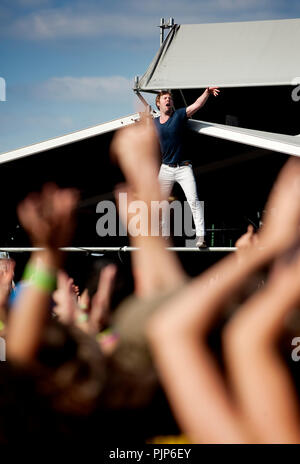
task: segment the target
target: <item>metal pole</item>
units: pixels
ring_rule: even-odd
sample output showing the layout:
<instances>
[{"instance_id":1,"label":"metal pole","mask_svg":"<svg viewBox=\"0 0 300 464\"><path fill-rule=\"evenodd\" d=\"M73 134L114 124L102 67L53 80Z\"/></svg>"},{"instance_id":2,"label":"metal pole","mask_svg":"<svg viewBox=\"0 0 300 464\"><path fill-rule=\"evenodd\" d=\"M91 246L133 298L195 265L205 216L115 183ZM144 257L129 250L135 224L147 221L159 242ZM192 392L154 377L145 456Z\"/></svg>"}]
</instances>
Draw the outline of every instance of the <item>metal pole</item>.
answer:
<instances>
[{"instance_id":1,"label":"metal pole","mask_svg":"<svg viewBox=\"0 0 300 464\"><path fill-rule=\"evenodd\" d=\"M151 107L147 102L143 96L141 95L139 91L135 90L135 92L137 96L142 103L146 108L148 107L152 108Z\"/></svg>"},{"instance_id":2,"label":"metal pole","mask_svg":"<svg viewBox=\"0 0 300 464\"><path fill-rule=\"evenodd\" d=\"M166 19L162 18L160 20L160 47L163 44L164 40L164 34L165 20Z\"/></svg>"},{"instance_id":3,"label":"metal pole","mask_svg":"<svg viewBox=\"0 0 300 464\"><path fill-rule=\"evenodd\" d=\"M180 92L180 93L184 103L185 107L187 107L188 106L186 100L182 91L181 89Z\"/></svg>"},{"instance_id":4,"label":"metal pole","mask_svg":"<svg viewBox=\"0 0 300 464\"><path fill-rule=\"evenodd\" d=\"M134 90L137 90L138 88L139 81L139 77L137 74L134 78Z\"/></svg>"},{"instance_id":5,"label":"metal pole","mask_svg":"<svg viewBox=\"0 0 300 464\"><path fill-rule=\"evenodd\" d=\"M160 26L158 26L160 29L160 46L163 44L164 40L164 30L167 29L171 29L174 25L174 18L170 17L167 23L164 18L161 18L160 21Z\"/></svg>"}]
</instances>

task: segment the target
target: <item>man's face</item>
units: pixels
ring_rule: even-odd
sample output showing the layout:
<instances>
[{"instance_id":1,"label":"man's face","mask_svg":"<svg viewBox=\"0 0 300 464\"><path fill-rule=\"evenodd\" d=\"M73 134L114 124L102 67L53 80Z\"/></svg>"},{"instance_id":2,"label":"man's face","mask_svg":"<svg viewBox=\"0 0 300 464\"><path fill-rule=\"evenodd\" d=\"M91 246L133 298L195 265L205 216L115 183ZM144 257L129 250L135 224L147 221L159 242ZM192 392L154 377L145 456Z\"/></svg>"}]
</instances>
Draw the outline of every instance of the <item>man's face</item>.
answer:
<instances>
[{"instance_id":1,"label":"man's face","mask_svg":"<svg viewBox=\"0 0 300 464\"><path fill-rule=\"evenodd\" d=\"M161 96L159 102L160 108L160 112L163 113L167 114L171 114L173 110L173 100L170 94L165 94Z\"/></svg>"}]
</instances>

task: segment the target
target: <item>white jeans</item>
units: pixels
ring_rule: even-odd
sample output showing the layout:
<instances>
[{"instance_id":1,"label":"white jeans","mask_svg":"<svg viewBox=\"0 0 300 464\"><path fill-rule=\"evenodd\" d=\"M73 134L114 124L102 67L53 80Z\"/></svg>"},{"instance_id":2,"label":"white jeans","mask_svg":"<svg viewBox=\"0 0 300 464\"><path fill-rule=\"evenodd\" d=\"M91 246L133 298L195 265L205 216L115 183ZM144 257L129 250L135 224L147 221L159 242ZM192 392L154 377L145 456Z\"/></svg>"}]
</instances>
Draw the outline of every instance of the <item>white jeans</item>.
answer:
<instances>
[{"instance_id":1,"label":"white jeans","mask_svg":"<svg viewBox=\"0 0 300 464\"><path fill-rule=\"evenodd\" d=\"M191 165L186 166L171 167L162 163L159 174L159 180L163 194L168 197L170 194L175 181L179 183L185 194L187 200L191 209L196 229L196 233L197 237L204 236L205 232L204 215L202 203L198 199L196 184L192 167ZM166 229L166 219L163 214L162 223L162 231L165 236Z\"/></svg>"}]
</instances>

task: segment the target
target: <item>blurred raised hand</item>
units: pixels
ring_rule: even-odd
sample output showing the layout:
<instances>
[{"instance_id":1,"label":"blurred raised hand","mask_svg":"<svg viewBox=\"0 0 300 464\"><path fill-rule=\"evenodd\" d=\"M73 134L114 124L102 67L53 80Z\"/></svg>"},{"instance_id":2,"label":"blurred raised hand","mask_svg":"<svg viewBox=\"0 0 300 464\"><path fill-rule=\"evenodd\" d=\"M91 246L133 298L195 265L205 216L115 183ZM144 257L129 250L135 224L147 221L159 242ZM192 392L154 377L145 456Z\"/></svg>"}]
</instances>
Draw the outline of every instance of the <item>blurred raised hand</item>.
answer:
<instances>
[{"instance_id":1,"label":"blurred raised hand","mask_svg":"<svg viewBox=\"0 0 300 464\"><path fill-rule=\"evenodd\" d=\"M276 259L265 287L251 296L242 306L227 325L224 332L223 339L225 359L232 389L235 394L236 402L258 442L263 443L300 443L300 427L299 400L288 368L278 350L278 342L281 336L286 330L286 320L293 312L299 313L300 293L300 255L299 244Z\"/></svg>"},{"instance_id":2,"label":"blurred raised hand","mask_svg":"<svg viewBox=\"0 0 300 464\"><path fill-rule=\"evenodd\" d=\"M116 277L117 269L116 265L112 264L108 264L100 273L97 291L92 300L89 321L89 331L91 334L95 334L99 333L104 326L108 320L110 307L111 298Z\"/></svg>"},{"instance_id":3,"label":"blurred raised hand","mask_svg":"<svg viewBox=\"0 0 300 464\"><path fill-rule=\"evenodd\" d=\"M299 224L300 226L300 159L296 157L291 157L282 169L270 194L266 207L266 212L263 218L263 225L258 234L258 242L259 246L269 247L277 255L286 250L300 237Z\"/></svg>"},{"instance_id":4,"label":"blurred raised hand","mask_svg":"<svg viewBox=\"0 0 300 464\"><path fill-rule=\"evenodd\" d=\"M78 198L78 194L76 190L72 189L59 189L55 184L46 184L40 193L32 193L27 196L23 202L19 205L17 210L20 222L23 227L26 231L32 243L36 247L43 247L53 249L64 246L68 244L73 233L75 224L74 219L74 213Z\"/></svg>"},{"instance_id":5,"label":"blurred raised hand","mask_svg":"<svg viewBox=\"0 0 300 464\"><path fill-rule=\"evenodd\" d=\"M247 232L244 234L236 241L235 246L239 249L243 249L251 247L252 245L256 245L257 243L257 236L255 233L253 225L249 224L251 225L248 225Z\"/></svg>"},{"instance_id":6,"label":"blurred raised hand","mask_svg":"<svg viewBox=\"0 0 300 464\"><path fill-rule=\"evenodd\" d=\"M53 308L54 313L55 313L60 321L65 324L73 324L76 313L77 307L77 298L73 288L73 279L68 276L65 271L59 270L57 276L57 289L53 293L53 298L55 305Z\"/></svg>"},{"instance_id":7,"label":"blurred raised hand","mask_svg":"<svg viewBox=\"0 0 300 464\"><path fill-rule=\"evenodd\" d=\"M180 295L163 307L161 313L156 313L149 324L148 334L153 347L153 353L170 401L179 422L190 438L196 442L230 443L259 442L265 443L300 442L298 405L291 380L277 352L275 345L283 327L284 318L299 301L299 255L294 253L296 260L283 263L278 263L272 273L270 282L248 300L226 328L223 338L227 364L229 369L231 384L228 389L228 380L218 368L207 344L207 336L225 305L243 286L250 276L277 258L299 240L300 204L300 159L292 158L286 164L280 173L268 200L263 225L254 242L251 228L243 238L238 255L229 256L192 281ZM219 278L211 288L208 284L209 279L218 273Z\"/></svg>"},{"instance_id":8,"label":"blurred raised hand","mask_svg":"<svg viewBox=\"0 0 300 464\"><path fill-rule=\"evenodd\" d=\"M11 259L3 259L1 260L0 261L0 308L2 308L6 306L7 300L11 290L13 281L15 265L15 261Z\"/></svg>"},{"instance_id":9,"label":"blurred raised hand","mask_svg":"<svg viewBox=\"0 0 300 464\"><path fill-rule=\"evenodd\" d=\"M157 178L159 170L159 143L157 134L151 117L146 114L142 114L140 122L120 130L114 136L110 149L111 155L119 164L128 183L137 195L145 200L156 200L160 198L160 190L159 183Z\"/></svg>"},{"instance_id":10,"label":"blurred raised hand","mask_svg":"<svg viewBox=\"0 0 300 464\"><path fill-rule=\"evenodd\" d=\"M42 247L46 250L33 252L26 267L24 278L29 282L15 302L13 310L9 319L7 340L8 344L8 356L20 362L28 362L34 360L40 342L42 330L50 313L51 295L55 287L56 275L62 264L63 256L59 248L68 245L75 228L74 214L78 198L77 191L70 189L60 189L52 184L47 184L40 193L31 193L18 207L18 214L20 222L28 234L34 247Z\"/></svg>"}]
</instances>

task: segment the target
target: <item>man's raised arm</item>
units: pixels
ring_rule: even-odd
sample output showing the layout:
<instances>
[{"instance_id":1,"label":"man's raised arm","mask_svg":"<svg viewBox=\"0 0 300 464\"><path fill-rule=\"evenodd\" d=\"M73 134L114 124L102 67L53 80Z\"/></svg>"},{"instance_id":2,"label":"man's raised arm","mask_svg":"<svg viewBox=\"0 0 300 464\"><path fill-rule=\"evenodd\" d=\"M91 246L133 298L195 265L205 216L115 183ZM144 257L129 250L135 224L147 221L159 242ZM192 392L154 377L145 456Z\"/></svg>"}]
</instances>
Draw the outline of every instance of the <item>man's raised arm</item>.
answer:
<instances>
[{"instance_id":1,"label":"man's raised arm","mask_svg":"<svg viewBox=\"0 0 300 464\"><path fill-rule=\"evenodd\" d=\"M215 97L219 95L220 90L216 87L207 87L206 89L198 99L191 105L186 108L186 113L188 118L192 117L199 109L203 107L207 100L210 94L214 95Z\"/></svg>"}]
</instances>

